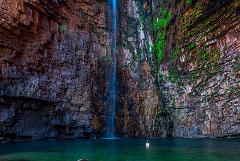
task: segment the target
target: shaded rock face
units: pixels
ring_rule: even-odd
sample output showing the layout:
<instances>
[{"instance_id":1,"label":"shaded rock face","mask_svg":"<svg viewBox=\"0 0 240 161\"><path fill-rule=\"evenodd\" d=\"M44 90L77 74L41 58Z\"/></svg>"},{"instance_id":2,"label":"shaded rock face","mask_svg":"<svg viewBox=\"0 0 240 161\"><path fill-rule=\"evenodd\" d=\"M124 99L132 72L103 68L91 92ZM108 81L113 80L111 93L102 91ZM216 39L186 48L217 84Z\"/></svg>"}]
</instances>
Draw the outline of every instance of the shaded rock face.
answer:
<instances>
[{"instance_id":1,"label":"shaded rock face","mask_svg":"<svg viewBox=\"0 0 240 161\"><path fill-rule=\"evenodd\" d=\"M110 39L107 31L106 6L104 2L90 1L79 1L65 0L61 1L15 0L4 0L0 2L0 60L1 68L0 89L1 93L0 124L1 128L0 135L4 136L29 137L39 138L44 137L88 137L94 132L99 134L103 133L105 121L105 110L106 95L110 53L109 43Z\"/></svg>"},{"instance_id":2,"label":"shaded rock face","mask_svg":"<svg viewBox=\"0 0 240 161\"><path fill-rule=\"evenodd\" d=\"M125 136L145 137L148 136L171 136L173 123L171 116L166 112L165 97L162 92L158 83L156 70L158 70L156 57L153 53L153 49L154 35L152 30L153 26L153 20L152 16L155 14L151 6L151 2L136 1L132 0L120 1L119 26L119 44L118 75L118 109L117 116L118 128L121 134Z\"/></svg>"}]
</instances>

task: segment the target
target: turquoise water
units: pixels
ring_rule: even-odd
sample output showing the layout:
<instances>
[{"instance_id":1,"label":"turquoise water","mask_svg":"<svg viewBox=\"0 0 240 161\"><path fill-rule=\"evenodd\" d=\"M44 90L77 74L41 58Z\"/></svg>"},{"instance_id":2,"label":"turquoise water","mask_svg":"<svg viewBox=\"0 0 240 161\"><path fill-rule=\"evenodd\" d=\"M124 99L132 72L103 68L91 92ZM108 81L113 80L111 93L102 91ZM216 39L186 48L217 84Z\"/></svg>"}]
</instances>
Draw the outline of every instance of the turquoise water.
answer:
<instances>
[{"instance_id":1,"label":"turquoise water","mask_svg":"<svg viewBox=\"0 0 240 161\"><path fill-rule=\"evenodd\" d=\"M95 140L50 140L27 142L20 142L0 144L0 161L76 161L81 158L86 158L90 161L240 161L240 140L235 139L207 140L176 139L149 139L151 146L148 150L145 147L145 139L119 139L113 140L97 139Z\"/></svg>"}]
</instances>

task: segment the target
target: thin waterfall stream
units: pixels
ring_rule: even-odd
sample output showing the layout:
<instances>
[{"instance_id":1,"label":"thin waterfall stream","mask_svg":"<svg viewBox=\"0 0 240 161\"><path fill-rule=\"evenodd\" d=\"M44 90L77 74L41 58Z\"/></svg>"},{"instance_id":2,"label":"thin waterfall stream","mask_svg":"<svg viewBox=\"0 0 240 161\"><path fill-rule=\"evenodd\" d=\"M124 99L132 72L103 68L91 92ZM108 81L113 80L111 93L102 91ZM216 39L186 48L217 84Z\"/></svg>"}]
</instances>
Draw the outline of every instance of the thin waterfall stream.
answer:
<instances>
[{"instance_id":1,"label":"thin waterfall stream","mask_svg":"<svg viewBox=\"0 0 240 161\"><path fill-rule=\"evenodd\" d=\"M109 110L107 118L107 128L106 137L109 138L114 138L115 136L115 122L116 104L116 83L117 77L116 73L117 63L117 15L118 9L117 5L118 1L116 0L108 0L108 4L110 5L112 12L110 18L111 16L111 20L109 25L111 25L110 28L112 28L112 41L111 45L112 45L111 49L112 55L112 66L110 83L110 87L109 92L110 90L109 102L108 106Z\"/></svg>"}]
</instances>

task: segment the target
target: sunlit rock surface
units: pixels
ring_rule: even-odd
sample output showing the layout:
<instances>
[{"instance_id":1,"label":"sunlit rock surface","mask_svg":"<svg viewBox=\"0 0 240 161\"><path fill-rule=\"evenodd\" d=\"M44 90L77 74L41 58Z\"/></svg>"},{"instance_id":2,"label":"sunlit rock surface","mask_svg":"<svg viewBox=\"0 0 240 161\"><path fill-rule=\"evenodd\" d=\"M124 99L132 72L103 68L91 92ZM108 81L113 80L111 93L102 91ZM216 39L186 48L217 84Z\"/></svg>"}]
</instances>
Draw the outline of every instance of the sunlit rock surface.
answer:
<instances>
[{"instance_id":1,"label":"sunlit rock surface","mask_svg":"<svg viewBox=\"0 0 240 161\"><path fill-rule=\"evenodd\" d=\"M239 10L240 5L239 1L221 1L201 2L194 7L190 7L184 12L183 17L178 21L181 28L176 26L175 36L173 38L177 40L175 47L181 50L175 60L170 60L170 64L175 63L176 70L179 74L178 84L182 82L178 87L180 90L176 95L175 99L176 103L176 121L173 135L183 137L214 137L239 136L240 132L240 84L239 66L240 62L240 19ZM185 56L185 61L178 61L181 56Z\"/></svg>"}]
</instances>

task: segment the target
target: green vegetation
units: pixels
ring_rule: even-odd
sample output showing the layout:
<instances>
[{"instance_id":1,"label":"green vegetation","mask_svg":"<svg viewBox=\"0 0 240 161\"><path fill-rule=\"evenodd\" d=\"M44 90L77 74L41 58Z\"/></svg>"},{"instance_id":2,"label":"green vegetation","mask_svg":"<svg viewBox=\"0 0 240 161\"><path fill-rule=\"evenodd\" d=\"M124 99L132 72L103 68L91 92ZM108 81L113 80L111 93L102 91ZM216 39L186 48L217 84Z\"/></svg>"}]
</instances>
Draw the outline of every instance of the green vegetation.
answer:
<instances>
[{"instance_id":1,"label":"green vegetation","mask_svg":"<svg viewBox=\"0 0 240 161\"><path fill-rule=\"evenodd\" d=\"M169 11L169 10L165 8L161 8L160 11L160 13L163 17L162 18L154 17L153 23L153 27L154 33L159 32L157 31L161 28L165 30L166 30L166 28L169 22L170 22L171 16L171 11Z\"/></svg>"},{"instance_id":2,"label":"green vegetation","mask_svg":"<svg viewBox=\"0 0 240 161\"><path fill-rule=\"evenodd\" d=\"M139 15L141 16L139 16L141 26L143 26L144 22L144 16Z\"/></svg>"},{"instance_id":3,"label":"green vegetation","mask_svg":"<svg viewBox=\"0 0 240 161\"><path fill-rule=\"evenodd\" d=\"M159 33L158 41L156 42L155 47L156 52L157 56L157 60L158 64L160 64L163 58L165 50L166 44L166 31L162 31L164 32Z\"/></svg>"},{"instance_id":4,"label":"green vegetation","mask_svg":"<svg viewBox=\"0 0 240 161\"><path fill-rule=\"evenodd\" d=\"M230 93L234 94L239 92L238 87L234 86L233 85L230 89Z\"/></svg>"},{"instance_id":5,"label":"green vegetation","mask_svg":"<svg viewBox=\"0 0 240 161\"><path fill-rule=\"evenodd\" d=\"M164 76L160 71L158 74L158 78L161 82L162 81L164 80Z\"/></svg>"},{"instance_id":6,"label":"green vegetation","mask_svg":"<svg viewBox=\"0 0 240 161\"><path fill-rule=\"evenodd\" d=\"M169 80L174 83L181 83L179 81L181 77L180 73L177 71L172 67L170 67L169 70L168 77L169 75Z\"/></svg>"},{"instance_id":7,"label":"green vegetation","mask_svg":"<svg viewBox=\"0 0 240 161\"><path fill-rule=\"evenodd\" d=\"M191 5L192 4L192 0L185 0L185 4L187 5Z\"/></svg>"},{"instance_id":8,"label":"green vegetation","mask_svg":"<svg viewBox=\"0 0 240 161\"><path fill-rule=\"evenodd\" d=\"M179 15L178 18L180 22L181 26L181 29L185 30L182 32L185 33L187 36L192 37L198 35L199 31L198 29L200 29L194 26L196 21L202 14L203 7L202 7L200 3L196 3L194 7L189 8L183 15ZM185 35L183 34L181 35L179 35L179 40L182 41L185 37ZM186 5L192 5L192 1L185 1ZM208 30L204 31L207 32L207 31Z\"/></svg>"},{"instance_id":9,"label":"green vegetation","mask_svg":"<svg viewBox=\"0 0 240 161\"><path fill-rule=\"evenodd\" d=\"M191 50L196 48L196 44L195 43L191 43L189 44L188 45L188 50Z\"/></svg>"},{"instance_id":10,"label":"green vegetation","mask_svg":"<svg viewBox=\"0 0 240 161\"><path fill-rule=\"evenodd\" d=\"M199 11L203 9L203 5L202 7L201 4L198 2L197 4L196 2L195 9Z\"/></svg>"},{"instance_id":11,"label":"green vegetation","mask_svg":"<svg viewBox=\"0 0 240 161\"><path fill-rule=\"evenodd\" d=\"M179 48L175 48L174 50L170 52L169 58L172 60L176 60L179 56L180 52L180 49Z\"/></svg>"},{"instance_id":12,"label":"green vegetation","mask_svg":"<svg viewBox=\"0 0 240 161\"><path fill-rule=\"evenodd\" d=\"M171 17L171 11L165 8L161 8L160 10L161 18L157 17L154 18L153 22L153 26L154 34L157 35L156 38L156 42L154 45L153 43L154 51L156 54L158 66L160 64L163 58L165 52L167 37L167 33L166 28L170 21Z\"/></svg>"},{"instance_id":13,"label":"green vegetation","mask_svg":"<svg viewBox=\"0 0 240 161\"><path fill-rule=\"evenodd\" d=\"M209 62L210 57L210 53L202 49L199 53L199 62L205 64L208 60Z\"/></svg>"},{"instance_id":14,"label":"green vegetation","mask_svg":"<svg viewBox=\"0 0 240 161\"><path fill-rule=\"evenodd\" d=\"M63 23L59 25L59 31L61 32L65 32L67 28Z\"/></svg>"},{"instance_id":15,"label":"green vegetation","mask_svg":"<svg viewBox=\"0 0 240 161\"><path fill-rule=\"evenodd\" d=\"M238 64L237 67L237 71L240 71L240 64Z\"/></svg>"},{"instance_id":16,"label":"green vegetation","mask_svg":"<svg viewBox=\"0 0 240 161\"><path fill-rule=\"evenodd\" d=\"M199 71L192 71L194 72L190 73L189 79L190 83L192 83L198 79L199 77Z\"/></svg>"}]
</instances>

